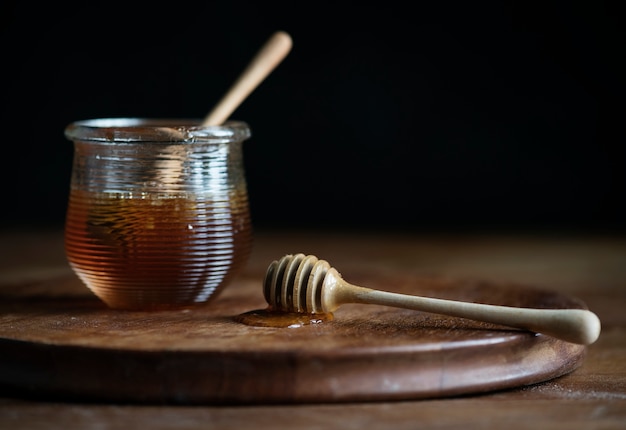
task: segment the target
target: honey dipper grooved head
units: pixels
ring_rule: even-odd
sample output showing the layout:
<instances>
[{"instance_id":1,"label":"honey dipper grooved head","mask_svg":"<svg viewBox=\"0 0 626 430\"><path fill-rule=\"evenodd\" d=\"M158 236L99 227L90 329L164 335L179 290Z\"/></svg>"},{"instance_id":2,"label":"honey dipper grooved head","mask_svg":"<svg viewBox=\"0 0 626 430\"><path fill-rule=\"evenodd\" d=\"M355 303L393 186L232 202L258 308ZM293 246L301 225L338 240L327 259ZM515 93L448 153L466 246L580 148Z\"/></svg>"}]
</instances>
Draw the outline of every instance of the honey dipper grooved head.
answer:
<instances>
[{"instance_id":1,"label":"honey dipper grooved head","mask_svg":"<svg viewBox=\"0 0 626 430\"><path fill-rule=\"evenodd\" d=\"M339 276L326 260L319 260L316 256L299 253L294 255L290 254L286 255L279 260L273 261L268 268L264 280L263 289L265 298L272 309L289 312L310 313L324 313L332 311L325 304L323 294L323 287L329 273L336 274L333 278Z\"/></svg>"}]
</instances>

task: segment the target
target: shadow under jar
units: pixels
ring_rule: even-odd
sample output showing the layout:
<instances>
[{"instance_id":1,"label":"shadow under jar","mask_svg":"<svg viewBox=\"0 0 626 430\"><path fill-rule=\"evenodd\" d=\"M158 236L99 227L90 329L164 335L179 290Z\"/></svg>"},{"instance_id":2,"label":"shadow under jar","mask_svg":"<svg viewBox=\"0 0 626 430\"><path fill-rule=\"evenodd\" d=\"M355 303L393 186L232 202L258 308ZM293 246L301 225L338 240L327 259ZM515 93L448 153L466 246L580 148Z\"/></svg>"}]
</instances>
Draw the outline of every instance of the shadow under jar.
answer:
<instances>
[{"instance_id":1,"label":"shadow under jar","mask_svg":"<svg viewBox=\"0 0 626 430\"><path fill-rule=\"evenodd\" d=\"M133 310L157 310L178 309L209 301L225 287L247 262L252 247L252 231L243 159L243 142L251 136L247 123L232 121L220 126L201 126L201 120L113 118L78 121L67 126L64 135L74 143L74 155L65 230L65 250L70 266L91 291L111 308Z\"/></svg>"}]
</instances>

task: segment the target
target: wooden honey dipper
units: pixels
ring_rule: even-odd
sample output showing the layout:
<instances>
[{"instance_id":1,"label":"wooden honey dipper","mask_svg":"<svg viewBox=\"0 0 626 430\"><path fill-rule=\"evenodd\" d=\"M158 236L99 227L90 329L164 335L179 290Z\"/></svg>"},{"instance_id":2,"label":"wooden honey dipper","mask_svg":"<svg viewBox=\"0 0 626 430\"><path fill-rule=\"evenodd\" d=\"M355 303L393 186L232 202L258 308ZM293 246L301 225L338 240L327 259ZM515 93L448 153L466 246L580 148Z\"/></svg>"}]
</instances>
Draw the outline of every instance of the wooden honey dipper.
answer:
<instances>
[{"instance_id":1,"label":"wooden honey dipper","mask_svg":"<svg viewBox=\"0 0 626 430\"><path fill-rule=\"evenodd\" d=\"M265 275L263 286L264 297L272 309L278 311L314 314L331 313L343 304L352 303L384 305L464 318L522 329L537 333L541 333L572 343L588 345L596 341L600 333L601 325L598 317L590 311L581 309L539 309L483 304L408 295L376 290L353 285L342 279L341 275L324 260L319 260L315 255L289 254L270 264Z\"/></svg>"}]
</instances>

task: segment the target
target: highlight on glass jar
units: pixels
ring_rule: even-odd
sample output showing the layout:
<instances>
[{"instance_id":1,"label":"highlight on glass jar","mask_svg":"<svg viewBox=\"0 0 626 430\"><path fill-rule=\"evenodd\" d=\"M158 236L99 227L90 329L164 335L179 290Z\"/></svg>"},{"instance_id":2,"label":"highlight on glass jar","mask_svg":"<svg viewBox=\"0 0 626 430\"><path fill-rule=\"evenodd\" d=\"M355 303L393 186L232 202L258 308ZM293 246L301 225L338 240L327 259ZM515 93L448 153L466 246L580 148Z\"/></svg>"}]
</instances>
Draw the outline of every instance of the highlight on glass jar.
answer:
<instances>
[{"instance_id":1,"label":"highlight on glass jar","mask_svg":"<svg viewBox=\"0 0 626 430\"><path fill-rule=\"evenodd\" d=\"M244 122L230 121L218 126L202 126L199 120L122 118L82 120L68 125L65 130L66 137L74 143L74 155L65 228L65 251L71 267L88 288L112 309L155 310L178 309L209 301L230 283L247 262L252 244L252 230L243 160L243 142L251 137L249 126Z\"/></svg>"}]
</instances>

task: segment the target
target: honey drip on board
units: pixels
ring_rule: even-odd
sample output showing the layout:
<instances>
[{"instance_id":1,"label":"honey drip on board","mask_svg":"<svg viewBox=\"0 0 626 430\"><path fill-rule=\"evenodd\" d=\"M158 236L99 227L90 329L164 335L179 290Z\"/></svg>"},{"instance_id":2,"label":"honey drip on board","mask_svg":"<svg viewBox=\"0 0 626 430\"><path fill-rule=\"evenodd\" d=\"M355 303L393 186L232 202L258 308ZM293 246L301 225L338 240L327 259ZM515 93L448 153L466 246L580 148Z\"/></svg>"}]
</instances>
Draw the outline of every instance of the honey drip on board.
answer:
<instances>
[{"instance_id":1,"label":"honey drip on board","mask_svg":"<svg viewBox=\"0 0 626 430\"><path fill-rule=\"evenodd\" d=\"M284 328L296 328L304 326L324 323L333 320L333 313L327 313L315 314L307 313L287 312L273 309L269 306L268 308L246 312L235 317L236 321L250 326Z\"/></svg>"}]
</instances>

